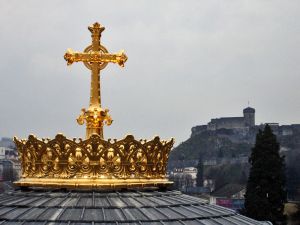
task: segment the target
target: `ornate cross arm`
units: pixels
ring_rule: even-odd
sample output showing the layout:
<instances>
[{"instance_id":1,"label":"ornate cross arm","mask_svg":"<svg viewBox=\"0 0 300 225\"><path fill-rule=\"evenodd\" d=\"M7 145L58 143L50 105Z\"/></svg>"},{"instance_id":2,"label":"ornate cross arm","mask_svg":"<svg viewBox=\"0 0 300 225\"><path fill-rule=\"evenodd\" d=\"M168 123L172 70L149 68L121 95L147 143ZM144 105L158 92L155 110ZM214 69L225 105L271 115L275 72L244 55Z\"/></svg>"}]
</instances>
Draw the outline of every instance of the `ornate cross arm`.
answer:
<instances>
[{"instance_id":1,"label":"ornate cross arm","mask_svg":"<svg viewBox=\"0 0 300 225\"><path fill-rule=\"evenodd\" d=\"M74 62L97 62L101 63L102 62L107 63L109 62L116 63L124 68L124 64L127 60L128 59L126 55L122 49L120 52L114 54L98 52L99 51L92 51L85 53L75 52L71 49L68 49L63 58L67 61L67 65L71 65Z\"/></svg>"}]
</instances>

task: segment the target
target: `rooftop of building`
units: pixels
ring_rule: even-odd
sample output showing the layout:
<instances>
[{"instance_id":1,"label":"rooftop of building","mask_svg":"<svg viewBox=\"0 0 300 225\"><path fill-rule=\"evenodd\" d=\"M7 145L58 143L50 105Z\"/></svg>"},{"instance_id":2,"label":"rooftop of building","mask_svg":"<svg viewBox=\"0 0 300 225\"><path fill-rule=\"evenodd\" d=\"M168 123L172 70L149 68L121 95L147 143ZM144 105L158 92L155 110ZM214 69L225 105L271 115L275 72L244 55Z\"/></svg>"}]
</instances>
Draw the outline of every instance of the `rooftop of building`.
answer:
<instances>
[{"instance_id":1,"label":"rooftop of building","mask_svg":"<svg viewBox=\"0 0 300 225\"><path fill-rule=\"evenodd\" d=\"M191 196L185 195L178 191L141 190L111 191L70 191L39 189L30 189L26 191L17 190L15 191L8 191L0 196L0 225L27 224L35 225L39 224L48 225L86 225L131 224L173 225L212 224L247 224L258 225L263 223L251 219L238 214L235 211L214 205L209 205L206 200Z\"/></svg>"},{"instance_id":2,"label":"rooftop of building","mask_svg":"<svg viewBox=\"0 0 300 225\"><path fill-rule=\"evenodd\" d=\"M245 190L245 186L244 185L236 184L228 184L224 186L223 187L216 190L212 193L213 196L218 197L230 197L235 194L243 190L244 188Z\"/></svg>"}]
</instances>

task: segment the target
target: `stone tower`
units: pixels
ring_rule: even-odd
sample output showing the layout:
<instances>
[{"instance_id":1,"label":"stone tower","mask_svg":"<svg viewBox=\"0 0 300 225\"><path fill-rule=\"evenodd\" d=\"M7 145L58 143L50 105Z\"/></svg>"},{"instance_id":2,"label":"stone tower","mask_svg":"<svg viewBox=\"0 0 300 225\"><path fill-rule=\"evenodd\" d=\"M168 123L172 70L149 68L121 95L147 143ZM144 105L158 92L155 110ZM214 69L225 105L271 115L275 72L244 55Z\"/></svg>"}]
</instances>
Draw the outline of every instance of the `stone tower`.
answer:
<instances>
[{"instance_id":1,"label":"stone tower","mask_svg":"<svg viewBox=\"0 0 300 225\"><path fill-rule=\"evenodd\" d=\"M255 109L250 107L248 107L244 109L243 112L245 122L245 126L250 127L256 126L255 125Z\"/></svg>"}]
</instances>

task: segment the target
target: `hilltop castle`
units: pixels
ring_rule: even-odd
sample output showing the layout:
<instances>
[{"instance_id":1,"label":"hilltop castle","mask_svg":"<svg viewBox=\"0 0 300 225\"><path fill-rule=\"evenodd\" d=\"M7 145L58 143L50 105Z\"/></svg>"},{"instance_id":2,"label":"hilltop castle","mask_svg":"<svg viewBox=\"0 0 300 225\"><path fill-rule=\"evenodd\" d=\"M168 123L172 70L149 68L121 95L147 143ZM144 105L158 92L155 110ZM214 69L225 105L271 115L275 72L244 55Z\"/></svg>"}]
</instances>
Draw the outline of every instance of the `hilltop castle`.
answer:
<instances>
[{"instance_id":1,"label":"hilltop castle","mask_svg":"<svg viewBox=\"0 0 300 225\"><path fill-rule=\"evenodd\" d=\"M255 126L255 109L253 108L248 107L243 110L243 117L224 117L215 119L211 119L211 120L207 125L207 130L216 130L224 128L225 129L242 129Z\"/></svg>"},{"instance_id":2,"label":"hilltop castle","mask_svg":"<svg viewBox=\"0 0 300 225\"><path fill-rule=\"evenodd\" d=\"M243 117L224 117L212 119L207 125L202 125L196 126L191 129L192 132L191 137L201 133L205 131L216 131L222 129L234 130L241 134L247 134L251 130L257 130L265 125L263 124L259 125L255 125L255 109L250 107L246 107L248 108L243 109ZM300 124L284 125L279 126L279 123L266 123L270 125L273 131L277 135L292 135L296 130L300 130Z\"/></svg>"},{"instance_id":3,"label":"hilltop castle","mask_svg":"<svg viewBox=\"0 0 300 225\"><path fill-rule=\"evenodd\" d=\"M243 110L243 117L224 117L212 119L211 120L207 125L202 125L193 127L192 130L192 136L207 130L213 131L221 129L239 129L241 130L248 129L255 126L255 109L250 107L248 107Z\"/></svg>"}]
</instances>

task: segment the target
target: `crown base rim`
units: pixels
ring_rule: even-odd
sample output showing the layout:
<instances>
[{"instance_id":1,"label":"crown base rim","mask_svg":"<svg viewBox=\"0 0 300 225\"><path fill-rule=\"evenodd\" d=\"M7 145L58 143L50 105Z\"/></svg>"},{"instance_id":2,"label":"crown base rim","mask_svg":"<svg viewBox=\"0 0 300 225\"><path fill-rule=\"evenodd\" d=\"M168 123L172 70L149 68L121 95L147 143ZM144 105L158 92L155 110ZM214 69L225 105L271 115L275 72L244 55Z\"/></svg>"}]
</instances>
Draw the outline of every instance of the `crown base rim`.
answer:
<instances>
[{"instance_id":1,"label":"crown base rim","mask_svg":"<svg viewBox=\"0 0 300 225\"><path fill-rule=\"evenodd\" d=\"M112 179L83 178L63 179L58 178L54 179L48 178L23 178L18 181L14 182L14 184L20 187L39 187L56 188L79 189L110 189L133 188L156 187L167 187L173 184L173 182L166 179L128 179L124 180Z\"/></svg>"}]
</instances>

